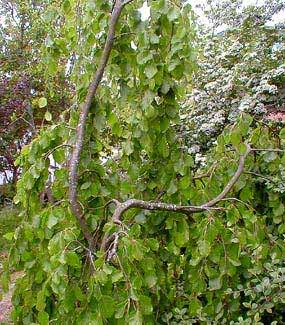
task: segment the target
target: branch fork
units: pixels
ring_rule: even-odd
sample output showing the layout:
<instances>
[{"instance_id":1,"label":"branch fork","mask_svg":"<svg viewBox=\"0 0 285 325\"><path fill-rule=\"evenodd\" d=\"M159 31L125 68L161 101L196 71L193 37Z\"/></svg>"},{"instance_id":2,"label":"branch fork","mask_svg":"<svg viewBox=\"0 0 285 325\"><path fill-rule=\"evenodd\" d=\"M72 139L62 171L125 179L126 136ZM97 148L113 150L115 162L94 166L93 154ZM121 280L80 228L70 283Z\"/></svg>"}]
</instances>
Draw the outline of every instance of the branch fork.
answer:
<instances>
[{"instance_id":1,"label":"branch fork","mask_svg":"<svg viewBox=\"0 0 285 325\"><path fill-rule=\"evenodd\" d=\"M110 25L107 37L98 68L95 73L93 79L90 83L85 101L80 109L80 114L76 132L77 138L71 156L69 167L69 199L72 212L80 225L82 231L85 238L88 242L91 248L93 245L93 239L92 234L89 229L81 206L78 200L78 169L80 158L84 143L85 129L88 113L92 104L92 100L97 91L101 81L111 53L115 36L115 32L118 21L124 6L132 1L128 1L116 0L111 14Z\"/></svg>"}]
</instances>

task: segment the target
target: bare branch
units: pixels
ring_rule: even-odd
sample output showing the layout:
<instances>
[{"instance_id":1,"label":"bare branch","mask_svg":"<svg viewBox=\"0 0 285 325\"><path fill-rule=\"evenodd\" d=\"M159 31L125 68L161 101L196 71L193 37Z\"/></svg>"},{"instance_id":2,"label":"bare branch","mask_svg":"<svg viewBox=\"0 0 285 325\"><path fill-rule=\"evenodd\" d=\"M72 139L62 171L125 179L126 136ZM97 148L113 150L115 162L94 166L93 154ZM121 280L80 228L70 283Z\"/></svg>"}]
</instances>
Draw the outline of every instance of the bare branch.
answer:
<instances>
[{"instance_id":1,"label":"bare branch","mask_svg":"<svg viewBox=\"0 0 285 325\"><path fill-rule=\"evenodd\" d=\"M280 149L276 148L264 148L266 149L258 148L252 148L251 151L256 152L260 151L263 152L283 152L284 154L285 150Z\"/></svg>"},{"instance_id":2,"label":"bare branch","mask_svg":"<svg viewBox=\"0 0 285 325\"><path fill-rule=\"evenodd\" d=\"M245 154L240 156L239 165L237 170L234 175L228 183L222 192L215 198L204 204L203 207L211 207L215 205L220 201L225 198L227 194L231 191L232 188L239 178L242 173L244 168L245 160L248 155L252 150L250 146L248 144L247 149Z\"/></svg>"},{"instance_id":3,"label":"bare branch","mask_svg":"<svg viewBox=\"0 0 285 325\"><path fill-rule=\"evenodd\" d=\"M217 163L215 163L206 173L200 174L193 176L192 180L193 178L194 182L195 180L199 180L205 178L212 177L213 173L217 166Z\"/></svg>"},{"instance_id":4,"label":"bare branch","mask_svg":"<svg viewBox=\"0 0 285 325\"><path fill-rule=\"evenodd\" d=\"M253 175L259 178L261 178L265 180L270 182L275 183L274 180L261 174L255 172L249 171L244 171L245 174Z\"/></svg>"}]
</instances>

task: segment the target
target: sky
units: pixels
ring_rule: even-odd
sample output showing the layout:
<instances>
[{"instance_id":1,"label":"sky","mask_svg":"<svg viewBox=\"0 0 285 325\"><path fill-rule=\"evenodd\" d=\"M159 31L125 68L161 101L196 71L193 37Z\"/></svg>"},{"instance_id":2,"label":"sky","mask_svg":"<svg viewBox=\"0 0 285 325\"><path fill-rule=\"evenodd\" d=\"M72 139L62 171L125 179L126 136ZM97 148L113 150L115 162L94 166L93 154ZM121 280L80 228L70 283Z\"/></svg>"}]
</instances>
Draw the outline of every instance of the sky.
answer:
<instances>
[{"instance_id":1,"label":"sky","mask_svg":"<svg viewBox=\"0 0 285 325\"><path fill-rule=\"evenodd\" d=\"M150 12L149 7L147 7L147 2L145 2L143 6L140 10L142 15L142 20L144 20L148 19ZM285 10L284 10L279 13L280 14L275 15L274 19L274 23L276 23L280 22L285 19ZM202 5L206 3L206 0L188 0L188 4L189 2L193 7L194 8L198 5ZM244 6L249 5L257 3L261 3L264 1L260 0L244 0ZM203 17L201 10L195 9L195 11L200 17L201 21L205 23L207 22ZM0 16L0 25L3 23L4 19L5 18Z\"/></svg>"},{"instance_id":2,"label":"sky","mask_svg":"<svg viewBox=\"0 0 285 325\"><path fill-rule=\"evenodd\" d=\"M203 16L202 11L196 8L194 8L198 5L204 5L206 4L206 0L188 0L188 4L189 2L198 16L203 23L207 23L207 19ZM150 10L148 6L146 0L143 6L140 10L142 16L142 20L147 20L150 14ZM283 10L273 17L273 23L278 23L285 20L285 10ZM264 2L262 0L244 0L244 6L251 5L256 4L254 3L261 4Z\"/></svg>"}]
</instances>

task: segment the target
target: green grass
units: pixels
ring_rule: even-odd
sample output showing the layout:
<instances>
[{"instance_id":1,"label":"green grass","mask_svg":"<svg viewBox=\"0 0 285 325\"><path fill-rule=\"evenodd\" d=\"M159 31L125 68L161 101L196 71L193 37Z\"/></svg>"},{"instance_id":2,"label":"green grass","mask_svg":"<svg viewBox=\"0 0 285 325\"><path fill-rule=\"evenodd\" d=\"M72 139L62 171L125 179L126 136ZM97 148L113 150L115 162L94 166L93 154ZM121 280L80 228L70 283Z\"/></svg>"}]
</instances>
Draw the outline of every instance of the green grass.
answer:
<instances>
[{"instance_id":1,"label":"green grass","mask_svg":"<svg viewBox=\"0 0 285 325\"><path fill-rule=\"evenodd\" d=\"M11 243L11 241L9 241L3 236L7 233L13 232L16 228L18 225L20 221L19 212L18 210L12 207L0 207L0 254L3 253L8 253Z\"/></svg>"}]
</instances>

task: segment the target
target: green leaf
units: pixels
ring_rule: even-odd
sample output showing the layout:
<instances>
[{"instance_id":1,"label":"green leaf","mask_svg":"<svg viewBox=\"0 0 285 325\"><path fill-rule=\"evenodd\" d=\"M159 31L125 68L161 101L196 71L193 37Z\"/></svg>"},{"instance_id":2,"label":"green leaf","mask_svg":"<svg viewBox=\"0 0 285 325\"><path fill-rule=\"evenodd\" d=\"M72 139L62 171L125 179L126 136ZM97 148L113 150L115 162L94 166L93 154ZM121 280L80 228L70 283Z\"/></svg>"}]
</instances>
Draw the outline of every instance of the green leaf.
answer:
<instances>
[{"instance_id":1,"label":"green leaf","mask_svg":"<svg viewBox=\"0 0 285 325\"><path fill-rule=\"evenodd\" d=\"M40 108L43 108L47 106L47 99L45 97L41 97L38 101L38 104Z\"/></svg>"},{"instance_id":2,"label":"green leaf","mask_svg":"<svg viewBox=\"0 0 285 325\"><path fill-rule=\"evenodd\" d=\"M279 137L284 140L285 140L285 128L282 128L280 132L279 133Z\"/></svg>"},{"instance_id":3,"label":"green leaf","mask_svg":"<svg viewBox=\"0 0 285 325\"><path fill-rule=\"evenodd\" d=\"M236 260L232 258L228 258L228 259L232 265L236 266L240 266L241 264L242 263L238 260Z\"/></svg>"},{"instance_id":4,"label":"green leaf","mask_svg":"<svg viewBox=\"0 0 285 325\"><path fill-rule=\"evenodd\" d=\"M125 313L127 302L123 301L125 302L123 302L116 306L115 318L118 319L123 318L123 317Z\"/></svg>"},{"instance_id":5,"label":"green leaf","mask_svg":"<svg viewBox=\"0 0 285 325\"><path fill-rule=\"evenodd\" d=\"M142 210L140 213L135 216L135 222L141 224L147 223L146 222L146 217L144 212Z\"/></svg>"},{"instance_id":6,"label":"green leaf","mask_svg":"<svg viewBox=\"0 0 285 325\"><path fill-rule=\"evenodd\" d=\"M184 190L185 189L189 188L190 184L190 178L189 176L185 176L179 181L179 185L180 189Z\"/></svg>"},{"instance_id":7,"label":"green leaf","mask_svg":"<svg viewBox=\"0 0 285 325\"><path fill-rule=\"evenodd\" d=\"M182 221L177 222L176 228L173 235L175 243L178 247L182 247L186 245L188 243L189 239L189 227L187 222L184 218Z\"/></svg>"},{"instance_id":8,"label":"green leaf","mask_svg":"<svg viewBox=\"0 0 285 325\"><path fill-rule=\"evenodd\" d=\"M46 299L45 295L43 291L40 291L37 293L36 308L39 311L44 311L46 304Z\"/></svg>"},{"instance_id":9,"label":"green leaf","mask_svg":"<svg viewBox=\"0 0 285 325\"><path fill-rule=\"evenodd\" d=\"M280 216L284 214L285 208L283 203L280 203L277 208L274 208L273 210L274 216Z\"/></svg>"},{"instance_id":10,"label":"green leaf","mask_svg":"<svg viewBox=\"0 0 285 325\"><path fill-rule=\"evenodd\" d=\"M130 317L128 323L126 324L131 325L141 325L143 324L142 317L141 313L139 311L138 309L134 316Z\"/></svg>"},{"instance_id":11,"label":"green leaf","mask_svg":"<svg viewBox=\"0 0 285 325\"><path fill-rule=\"evenodd\" d=\"M218 278L209 279L209 286L210 290L217 290L221 289L222 285L222 278L220 277L216 277Z\"/></svg>"},{"instance_id":12,"label":"green leaf","mask_svg":"<svg viewBox=\"0 0 285 325\"><path fill-rule=\"evenodd\" d=\"M48 313L47 313L44 311L40 311L38 314L38 320L40 324L41 325L48 325L49 323L49 317Z\"/></svg>"},{"instance_id":13,"label":"green leaf","mask_svg":"<svg viewBox=\"0 0 285 325\"><path fill-rule=\"evenodd\" d=\"M113 274L112 275L112 283L114 283L120 281L123 277L123 273L119 271L118 271Z\"/></svg>"},{"instance_id":14,"label":"green leaf","mask_svg":"<svg viewBox=\"0 0 285 325\"><path fill-rule=\"evenodd\" d=\"M52 214L50 214L48 218L47 225L48 228L50 229L58 223L58 217Z\"/></svg>"},{"instance_id":15,"label":"green leaf","mask_svg":"<svg viewBox=\"0 0 285 325\"><path fill-rule=\"evenodd\" d=\"M108 318L112 317L116 309L115 301L111 296L103 295L100 302L100 305L99 305L102 316Z\"/></svg>"},{"instance_id":16,"label":"green leaf","mask_svg":"<svg viewBox=\"0 0 285 325\"><path fill-rule=\"evenodd\" d=\"M163 117L160 121L160 126L161 132L163 132L167 131L170 125L170 123L169 118L165 117Z\"/></svg>"},{"instance_id":17,"label":"green leaf","mask_svg":"<svg viewBox=\"0 0 285 325\"><path fill-rule=\"evenodd\" d=\"M157 282L157 276L154 274L152 273L145 276L145 281L149 288L151 288L155 286Z\"/></svg>"},{"instance_id":18,"label":"green leaf","mask_svg":"<svg viewBox=\"0 0 285 325\"><path fill-rule=\"evenodd\" d=\"M74 252L68 252L66 255L66 260L67 264L75 268L80 268L81 266L81 261L78 255Z\"/></svg>"},{"instance_id":19,"label":"green leaf","mask_svg":"<svg viewBox=\"0 0 285 325\"><path fill-rule=\"evenodd\" d=\"M201 255L201 256L206 257L210 254L211 248L211 246L209 242L206 239L198 241L198 249Z\"/></svg>"},{"instance_id":20,"label":"green leaf","mask_svg":"<svg viewBox=\"0 0 285 325\"><path fill-rule=\"evenodd\" d=\"M124 150L127 156L128 154L128 156L131 155L133 153L134 149L133 143L131 141L127 141L124 145L123 148L124 146Z\"/></svg>"},{"instance_id":21,"label":"green leaf","mask_svg":"<svg viewBox=\"0 0 285 325\"><path fill-rule=\"evenodd\" d=\"M151 65L147 65L147 67L145 69L145 73L148 78L148 79L152 79L158 71L157 67L155 66L157 65L153 65L153 64Z\"/></svg>"},{"instance_id":22,"label":"green leaf","mask_svg":"<svg viewBox=\"0 0 285 325\"><path fill-rule=\"evenodd\" d=\"M161 154L162 154L163 158L167 158L169 155L169 149L167 141L165 137L163 136L160 141L159 144L159 145L158 149Z\"/></svg>"},{"instance_id":23,"label":"green leaf","mask_svg":"<svg viewBox=\"0 0 285 325\"><path fill-rule=\"evenodd\" d=\"M14 237L14 232L8 232L10 233L6 233L5 235L2 236L9 241L12 241Z\"/></svg>"},{"instance_id":24,"label":"green leaf","mask_svg":"<svg viewBox=\"0 0 285 325\"><path fill-rule=\"evenodd\" d=\"M51 120L52 122L52 116L50 112L48 111L46 111L45 116L45 120L50 122Z\"/></svg>"},{"instance_id":25,"label":"green leaf","mask_svg":"<svg viewBox=\"0 0 285 325\"><path fill-rule=\"evenodd\" d=\"M144 52L140 52L137 56L137 62L140 66L141 65L146 63L153 58L153 55L152 54L148 52L149 53Z\"/></svg>"},{"instance_id":26,"label":"green leaf","mask_svg":"<svg viewBox=\"0 0 285 325\"><path fill-rule=\"evenodd\" d=\"M80 188L82 189L80 190L84 190L87 189L91 186L91 182L90 181L86 181L88 182L83 183Z\"/></svg>"},{"instance_id":27,"label":"green leaf","mask_svg":"<svg viewBox=\"0 0 285 325\"><path fill-rule=\"evenodd\" d=\"M158 36L155 34L151 34L150 36L150 40L151 44L158 44L159 42L159 36Z\"/></svg>"},{"instance_id":28,"label":"green leaf","mask_svg":"<svg viewBox=\"0 0 285 325\"><path fill-rule=\"evenodd\" d=\"M264 160L267 162L271 162L275 160L278 156L276 153L277 152L265 152L264 155Z\"/></svg>"},{"instance_id":29,"label":"green leaf","mask_svg":"<svg viewBox=\"0 0 285 325\"><path fill-rule=\"evenodd\" d=\"M53 152L53 157L56 162L60 164L64 162L66 158L65 156L65 152L64 149L58 149Z\"/></svg>"},{"instance_id":30,"label":"green leaf","mask_svg":"<svg viewBox=\"0 0 285 325\"><path fill-rule=\"evenodd\" d=\"M172 195L177 192L177 188L176 184L174 180L173 179L170 183L169 187L168 188L167 193L168 195Z\"/></svg>"},{"instance_id":31,"label":"green leaf","mask_svg":"<svg viewBox=\"0 0 285 325\"><path fill-rule=\"evenodd\" d=\"M189 314L192 316L196 316L198 312L202 309L202 305L201 301L197 298L190 298L189 307Z\"/></svg>"},{"instance_id":32,"label":"green leaf","mask_svg":"<svg viewBox=\"0 0 285 325\"><path fill-rule=\"evenodd\" d=\"M169 11L167 15L168 18L171 22L177 19L180 15L180 10L179 10L173 6L172 6Z\"/></svg>"},{"instance_id":33,"label":"green leaf","mask_svg":"<svg viewBox=\"0 0 285 325\"><path fill-rule=\"evenodd\" d=\"M152 238L149 238L148 241L148 246L152 249L150 250L157 251L158 251L159 247L159 243L156 239Z\"/></svg>"},{"instance_id":34,"label":"green leaf","mask_svg":"<svg viewBox=\"0 0 285 325\"><path fill-rule=\"evenodd\" d=\"M232 144L237 147L239 147L239 146L242 141L242 137L240 133L241 132L235 131L233 131L230 135L230 139Z\"/></svg>"},{"instance_id":35,"label":"green leaf","mask_svg":"<svg viewBox=\"0 0 285 325\"><path fill-rule=\"evenodd\" d=\"M143 315L151 315L153 311L153 308L151 300L149 297L142 295L139 297L140 308Z\"/></svg>"}]
</instances>

